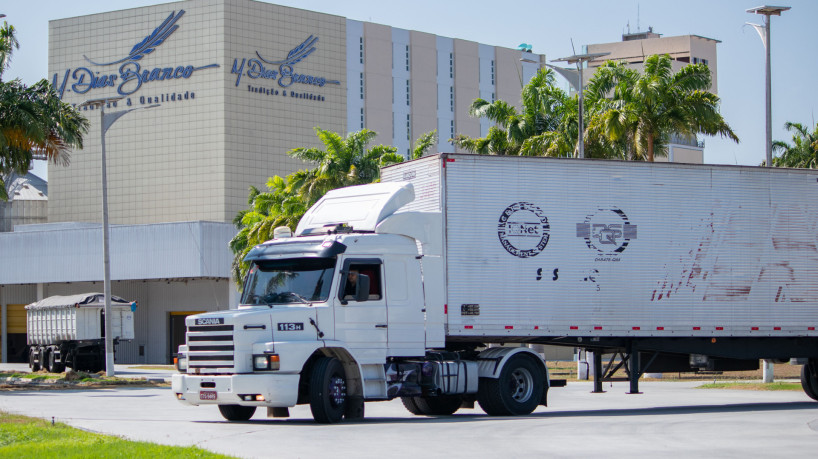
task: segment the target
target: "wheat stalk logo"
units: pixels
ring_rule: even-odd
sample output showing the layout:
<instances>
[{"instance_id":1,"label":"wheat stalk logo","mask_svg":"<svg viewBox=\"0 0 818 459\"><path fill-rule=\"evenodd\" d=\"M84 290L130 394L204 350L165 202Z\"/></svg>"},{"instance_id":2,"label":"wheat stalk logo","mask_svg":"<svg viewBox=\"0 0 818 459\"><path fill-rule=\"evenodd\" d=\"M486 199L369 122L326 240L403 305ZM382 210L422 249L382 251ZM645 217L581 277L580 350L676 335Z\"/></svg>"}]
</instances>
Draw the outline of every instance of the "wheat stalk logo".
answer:
<instances>
[{"instance_id":1,"label":"wheat stalk logo","mask_svg":"<svg viewBox=\"0 0 818 459\"><path fill-rule=\"evenodd\" d=\"M180 27L176 24L180 18L184 15L185 11L181 9L178 13L172 12L159 27L132 48L128 56L122 59L106 63L100 63L93 61L83 54L83 56L87 61L95 65L102 66L117 64L128 61L137 61L151 53Z\"/></svg>"}]
</instances>

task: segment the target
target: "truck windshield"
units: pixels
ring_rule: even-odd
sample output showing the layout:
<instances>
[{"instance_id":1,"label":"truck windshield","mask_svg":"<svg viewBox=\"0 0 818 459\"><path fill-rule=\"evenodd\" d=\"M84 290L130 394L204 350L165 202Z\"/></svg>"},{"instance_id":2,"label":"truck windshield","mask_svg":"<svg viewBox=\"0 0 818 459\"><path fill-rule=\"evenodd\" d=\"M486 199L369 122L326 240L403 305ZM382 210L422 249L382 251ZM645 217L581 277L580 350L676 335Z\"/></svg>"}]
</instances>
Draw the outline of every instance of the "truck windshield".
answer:
<instances>
[{"instance_id":1,"label":"truck windshield","mask_svg":"<svg viewBox=\"0 0 818 459\"><path fill-rule=\"evenodd\" d=\"M265 305L318 302L326 301L329 295L336 258L301 258L299 259L256 261L252 267L247 277L241 302L245 305Z\"/></svg>"}]
</instances>

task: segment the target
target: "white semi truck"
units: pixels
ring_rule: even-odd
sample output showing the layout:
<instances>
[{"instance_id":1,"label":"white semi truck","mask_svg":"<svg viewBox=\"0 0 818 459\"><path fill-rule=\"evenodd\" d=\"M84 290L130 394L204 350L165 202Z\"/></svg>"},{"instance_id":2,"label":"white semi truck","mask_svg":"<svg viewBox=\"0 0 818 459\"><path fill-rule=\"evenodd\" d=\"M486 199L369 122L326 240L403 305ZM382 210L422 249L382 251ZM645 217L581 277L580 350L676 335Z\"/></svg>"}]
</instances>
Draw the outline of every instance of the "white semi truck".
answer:
<instances>
[{"instance_id":1,"label":"white semi truck","mask_svg":"<svg viewBox=\"0 0 818 459\"><path fill-rule=\"evenodd\" d=\"M65 296L51 296L26 306L27 318L27 340L29 348L29 365L32 371L39 371L42 367L53 373L61 372L67 367L77 370L96 372L105 369L104 295L100 293L87 293ZM111 327L115 345L121 341L129 341L134 339L134 312L137 304L112 295L111 300Z\"/></svg>"},{"instance_id":2,"label":"white semi truck","mask_svg":"<svg viewBox=\"0 0 818 459\"><path fill-rule=\"evenodd\" d=\"M252 263L238 309L187 317L187 344L180 347L172 388L178 401L192 405L217 405L227 420L248 420L259 406L268 408L268 416L284 417L295 404L309 404L316 421L327 423L363 416L364 402L400 398L413 414L448 415L477 401L489 415L522 415L545 403L551 381L542 358L525 344L552 344L620 354L634 393L642 373L758 368L760 358L803 363L802 388L818 401L818 174L813 171L724 166L443 154L384 168L381 183L340 189L328 193L305 214L292 237L287 234L255 247L245 259ZM595 386L599 391L604 373L600 358L595 358Z\"/></svg>"}]
</instances>

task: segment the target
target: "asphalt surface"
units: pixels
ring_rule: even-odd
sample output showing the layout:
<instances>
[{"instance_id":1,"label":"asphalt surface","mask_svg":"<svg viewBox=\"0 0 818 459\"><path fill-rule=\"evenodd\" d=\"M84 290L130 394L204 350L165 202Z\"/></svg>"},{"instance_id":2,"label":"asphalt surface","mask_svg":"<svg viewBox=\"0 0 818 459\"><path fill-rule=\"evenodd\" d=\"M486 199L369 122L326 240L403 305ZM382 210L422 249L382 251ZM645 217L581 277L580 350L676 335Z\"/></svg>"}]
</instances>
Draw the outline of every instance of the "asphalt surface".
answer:
<instances>
[{"instance_id":1,"label":"asphalt surface","mask_svg":"<svg viewBox=\"0 0 818 459\"><path fill-rule=\"evenodd\" d=\"M605 384L606 394L591 394L591 382L576 382L549 392L549 407L540 407L530 417L488 417L478 408L461 410L449 417L418 417L407 412L399 401L367 403L364 421L327 425L314 424L307 406L293 408L289 419L267 419L264 410L258 410L251 422L226 423L214 406L189 407L176 402L169 388L134 388L0 392L0 410L50 419L88 430L170 445L194 445L216 452L247 458L333 457L337 458L430 457L573 457L590 454L605 457L785 457L813 457L818 449L818 404L802 392L784 391L773 392L694 389L698 382L641 382L642 394L626 394L628 383Z\"/></svg>"}]
</instances>

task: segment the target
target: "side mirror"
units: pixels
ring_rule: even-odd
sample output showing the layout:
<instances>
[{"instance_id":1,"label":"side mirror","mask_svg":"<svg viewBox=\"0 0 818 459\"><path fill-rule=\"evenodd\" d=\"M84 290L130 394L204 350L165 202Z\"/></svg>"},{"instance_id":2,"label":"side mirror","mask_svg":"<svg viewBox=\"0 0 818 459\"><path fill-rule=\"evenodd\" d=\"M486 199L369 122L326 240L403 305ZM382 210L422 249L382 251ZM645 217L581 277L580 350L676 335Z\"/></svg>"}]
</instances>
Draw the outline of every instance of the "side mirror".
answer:
<instances>
[{"instance_id":1,"label":"side mirror","mask_svg":"<svg viewBox=\"0 0 818 459\"><path fill-rule=\"evenodd\" d=\"M358 280L356 286L356 301L367 301L369 298L370 283L370 279L368 275L358 274Z\"/></svg>"}]
</instances>

